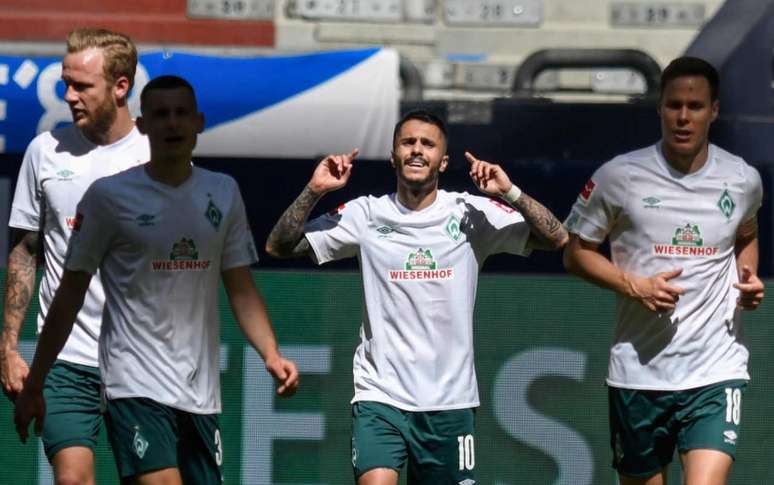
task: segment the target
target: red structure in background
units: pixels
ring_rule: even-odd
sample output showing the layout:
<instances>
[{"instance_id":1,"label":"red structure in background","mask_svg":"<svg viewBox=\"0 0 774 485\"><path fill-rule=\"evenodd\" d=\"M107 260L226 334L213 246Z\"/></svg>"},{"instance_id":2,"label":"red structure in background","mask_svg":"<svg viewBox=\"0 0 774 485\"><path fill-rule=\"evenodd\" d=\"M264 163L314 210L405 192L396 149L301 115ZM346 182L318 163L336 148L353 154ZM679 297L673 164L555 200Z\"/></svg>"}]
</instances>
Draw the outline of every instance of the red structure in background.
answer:
<instances>
[{"instance_id":1,"label":"red structure in background","mask_svg":"<svg viewBox=\"0 0 774 485\"><path fill-rule=\"evenodd\" d=\"M0 41L63 41L67 33L76 27L89 26L102 27L128 34L135 42L222 46L269 47L274 46L274 26L272 21L191 19L186 16L186 0L0 0Z\"/></svg>"}]
</instances>

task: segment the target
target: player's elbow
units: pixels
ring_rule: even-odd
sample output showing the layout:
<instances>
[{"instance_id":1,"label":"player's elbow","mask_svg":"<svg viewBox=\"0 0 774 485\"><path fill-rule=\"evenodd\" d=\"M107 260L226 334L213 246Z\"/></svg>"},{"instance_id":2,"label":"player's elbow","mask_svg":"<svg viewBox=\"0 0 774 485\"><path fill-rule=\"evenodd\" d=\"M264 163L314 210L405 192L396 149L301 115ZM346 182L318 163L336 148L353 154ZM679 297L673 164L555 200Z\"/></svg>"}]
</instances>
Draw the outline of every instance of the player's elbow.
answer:
<instances>
[{"instance_id":1,"label":"player's elbow","mask_svg":"<svg viewBox=\"0 0 774 485\"><path fill-rule=\"evenodd\" d=\"M574 248L574 245L570 242L568 237L568 242L565 244L562 257L563 266L567 272L573 274L578 275L580 274L580 270L577 258L576 248Z\"/></svg>"},{"instance_id":2,"label":"player's elbow","mask_svg":"<svg viewBox=\"0 0 774 485\"><path fill-rule=\"evenodd\" d=\"M284 245L271 241L267 241L265 245L265 249L266 253L275 258L280 259L286 259L292 257L292 247L288 245Z\"/></svg>"}]
</instances>

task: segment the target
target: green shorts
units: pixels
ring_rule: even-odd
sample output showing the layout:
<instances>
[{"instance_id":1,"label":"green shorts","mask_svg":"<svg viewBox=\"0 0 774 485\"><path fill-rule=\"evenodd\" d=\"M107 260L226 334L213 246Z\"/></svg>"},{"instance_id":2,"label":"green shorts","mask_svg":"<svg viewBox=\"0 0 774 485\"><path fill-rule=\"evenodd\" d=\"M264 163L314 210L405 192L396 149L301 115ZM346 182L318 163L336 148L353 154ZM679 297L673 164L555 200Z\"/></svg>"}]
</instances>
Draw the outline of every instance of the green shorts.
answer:
<instances>
[{"instance_id":1,"label":"green shorts","mask_svg":"<svg viewBox=\"0 0 774 485\"><path fill-rule=\"evenodd\" d=\"M473 483L475 466L474 435L475 410L471 408L456 410L424 412L408 412L379 402L361 401L352 405L352 461L355 479L371 469L380 468L390 468L400 472L408 457L408 485L420 484L433 485L442 484Z\"/></svg>"},{"instance_id":2,"label":"green shorts","mask_svg":"<svg viewBox=\"0 0 774 485\"><path fill-rule=\"evenodd\" d=\"M115 458L119 474L123 482L128 478L165 468L178 468L184 482L206 485L223 483L221 469L223 453L217 414L199 415L175 409L146 398L127 398L107 401L106 421L108 434Z\"/></svg>"},{"instance_id":3,"label":"green shorts","mask_svg":"<svg viewBox=\"0 0 774 485\"><path fill-rule=\"evenodd\" d=\"M100 405L100 374L98 368L57 360L46 379L43 392L46 403L46 413L42 435L42 439L46 455L50 462L56 453L65 448L77 446L95 449L102 421Z\"/></svg>"},{"instance_id":4,"label":"green shorts","mask_svg":"<svg viewBox=\"0 0 774 485\"><path fill-rule=\"evenodd\" d=\"M740 432L742 396L746 388L746 380L733 380L682 391L647 391L608 387L613 467L621 474L635 478L646 478L656 474L671 462L676 447L681 454L693 449L710 449L725 452L734 459Z\"/></svg>"}]
</instances>

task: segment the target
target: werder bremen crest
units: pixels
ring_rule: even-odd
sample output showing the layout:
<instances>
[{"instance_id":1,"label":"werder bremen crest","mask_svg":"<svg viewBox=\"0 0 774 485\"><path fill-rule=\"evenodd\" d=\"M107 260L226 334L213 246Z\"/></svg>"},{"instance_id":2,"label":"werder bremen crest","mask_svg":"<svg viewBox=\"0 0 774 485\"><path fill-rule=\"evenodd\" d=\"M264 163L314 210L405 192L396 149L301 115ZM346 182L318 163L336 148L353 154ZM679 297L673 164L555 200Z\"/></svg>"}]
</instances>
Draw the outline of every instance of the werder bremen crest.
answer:
<instances>
[{"instance_id":1,"label":"werder bremen crest","mask_svg":"<svg viewBox=\"0 0 774 485\"><path fill-rule=\"evenodd\" d=\"M719 199L717 205L723 215L728 219L730 219L736 206L734 201L727 190L724 190Z\"/></svg>"},{"instance_id":2,"label":"werder bremen crest","mask_svg":"<svg viewBox=\"0 0 774 485\"><path fill-rule=\"evenodd\" d=\"M417 251L409 254L405 266L405 270L436 270L437 264L434 259L430 250L419 248Z\"/></svg>"},{"instance_id":3,"label":"werder bremen crest","mask_svg":"<svg viewBox=\"0 0 774 485\"><path fill-rule=\"evenodd\" d=\"M133 439L133 447L136 454L141 460L144 456L149 446L149 442L141 435L139 431L139 427L135 427L135 433Z\"/></svg>"},{"instance_id":4,"label":"werder bremen crest","mask_svg":"<svg viewBox=\"0 0 774 485\"><path fill-rule=\"evenodd\" d=\"M211 198L211 194L208 194L209 200L207 208L205 212L205 216L210 222L217 231L222 220L222 213L218 207L214 203Z\"/></svg>"},{"instance_id":5,"label":"werder bremen crest","mask_svg":"<svg viewBox=\"0 0 774 485\"><path fill-rule=\"evenodd\" d=\"M447 221L445 227L445 231L450 238L455 241L458 241L461 235L460 223L459 219L455 216L451 216Z\"/></svg>"},{"instance_id":6,"label":"werder bremen crest","mask_svg":"<svg viewBox=\"0 0 774 485\"><path fill-rule=\"evenodd\" d=\"M688 223L684 226L676 228L672 241L672 244L676 246L688 246L701 247L703 244L702 234L698 225Z\"/></svg>"},{"instance_id":7,"label":"werder bremen crest","mask_svg":"<svg viewBox=\"0 0 774 485\"><path fill-rule=\"evenodd\" d=\"M194 242L192 239L183 237L178 243L174 243L170 254L170 260L174 261L181 260L197 260L199 256L198 251Z\"/></svg>"}]
</instances>

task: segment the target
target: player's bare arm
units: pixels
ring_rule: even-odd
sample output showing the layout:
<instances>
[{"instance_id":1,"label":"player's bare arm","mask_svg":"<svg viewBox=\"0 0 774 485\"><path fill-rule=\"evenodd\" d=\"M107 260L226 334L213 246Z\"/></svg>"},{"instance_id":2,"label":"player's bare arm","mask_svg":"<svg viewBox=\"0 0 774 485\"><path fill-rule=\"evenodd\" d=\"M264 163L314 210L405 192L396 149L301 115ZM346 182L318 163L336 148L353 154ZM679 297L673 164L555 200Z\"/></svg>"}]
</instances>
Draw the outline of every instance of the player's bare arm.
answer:
<instances>
[{"instance_id":1,"label":"player's bare arm","mask_svg":"<svg viewBox=\"0 0 774 485\"><path fill-rule=\"evenodd\" d=\"M561 249L567 243L568 233L562 223L544 206L515 187L504 170L498 165L478 159L468 151L464 153L470 164L470 176L480 191L488 195L502 198L520 212L529 226L531 231L529 245L535 249L556 250ZM514 188L517 194L513 195Z\"/></svg>"},{"instance_id":2,"label":"player's bare arm","mask_svg":"<svg viewBox=\"0 0 774 485\"><path fill-rule=\"evenodd\" d=\"M2 333L0 340L0 380L5 394L11 399L15 399L22 388L29 371L27 364L20 355L18 349L18 340L23 324L26 313L33 296L39 243L39 233L34 231L17 230L13 231L13 245L8 259Z\"/></svg>"},{"instance_id":3,"label":"player's bare arm","mask_svg":"<svg viewBox=\"0 0 774 485\"><path fill-rule=\"evenodd\" d=\"M308 242L304 237L304 225L312 209L324 194L345 186L351 174L353 160L359 153L359 149L354 149L350 154L329 155L321 160L315 169L311 179L302 192L283 214L272 230L267 240L265 248L268 254L278 258L290 258L307 256L311 254L311 249Z\"/></svg>"},{"instance_id":4,"label":"player's bare arm","mask_svg":"<svg viewBox=\"0 0 774 485\"><path fill-rule=\"evenodd\" d=\"M248 341L264 360L267 370L277 382L277 394L284 397L292 396L298 387L299 375L295 364L280 354L274 330L264 300L255 285L248 265L223 271L222 277L232 310L238 322L243 333Z\"/></svg>"},{"instance_id":5,"label":"player's bare arm","mask_svg":"<svg viewBox=\"0 0 774 485\"><path fill-rule=\"evenodd\" d=\"M519 211L531 229L530 239L528 243L532 248L547 250L558 250L564 247L568 240L568 234L566 229L562 223L558 220L550 210L523 192L520 197L514 202L511 205Z\"/></svg>"},{"instance_id":6,"label":"player's bare arm","mask_svg":"<svg viewBox=\"0 0 774 485\"><path fill-rule=\"evenodd\" d=\"M642 304L651 311L658 312L670 311L674 309L680 296L685 290L669 281L682 273L682 267L650 276L642 276L628 273L617 267L606 257L599 252L599 245L582 239L575 234L571 234L564 251L563 260L566 270L598 286L612 290L624 296L638 300Z\"/></svg>"},{"instance_id":7,"label":"player's bare arm","mask_svg":"<svg viewBox=\"0 0 774 485\"><path fill-rule=\"evenodd\" d=\"M745 310L755 310L761 303L764 297L764 285L757 275L759 254L757 218L754 217L739 226L735 243L735 252L740 282L734 285L740 293L736 303Z\"/></svg>"},{"instance_id":8,"label":"player's bare arm","mask_svg":"<svg viewBox=\"0 0 774 485\"><path fill-rule=\"evenodd\" d=\"M38 436L42 430L45 413L45 405L42 390L47 375L70 334L78 313L82 306L92 275L85 272L65 270L47 315L39 339L34 359L25 385L15 402L15 418L16 429L22 442L26 442L28 435L28 427L31 421L35 419L35 431Z\"/></svg>"}]
</instances>

